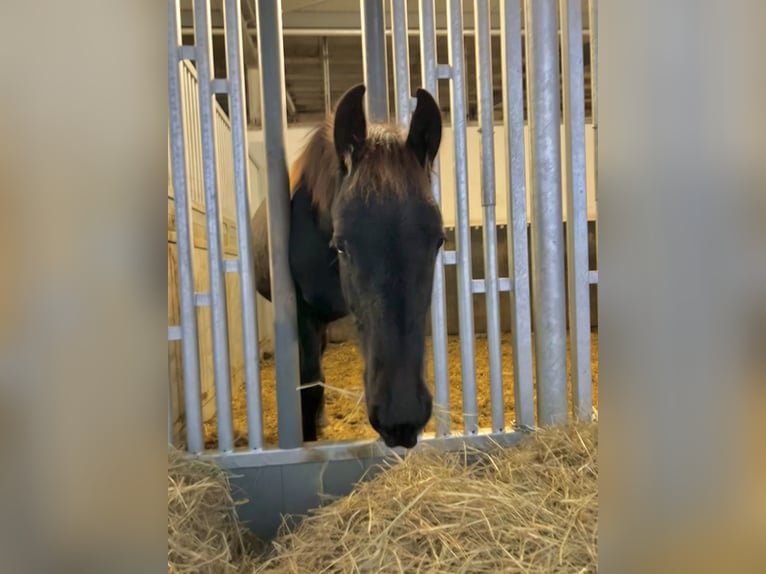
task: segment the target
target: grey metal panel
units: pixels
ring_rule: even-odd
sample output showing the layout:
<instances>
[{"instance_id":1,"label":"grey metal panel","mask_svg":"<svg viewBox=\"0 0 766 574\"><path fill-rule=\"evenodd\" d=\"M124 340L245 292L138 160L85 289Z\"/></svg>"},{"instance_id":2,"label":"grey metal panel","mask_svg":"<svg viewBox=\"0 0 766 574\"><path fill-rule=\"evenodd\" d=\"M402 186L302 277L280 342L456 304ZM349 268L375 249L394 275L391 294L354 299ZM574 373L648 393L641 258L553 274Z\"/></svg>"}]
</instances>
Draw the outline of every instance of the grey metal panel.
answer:
<instances>
[{"instance_id":1,"label":"grey metal panel","mask_svg":"<svg viewBox=\"0 0 766 574\"><path fill-rule=\"evenodd\" d=\"M561 0L561 15L565 168L567 172L567 223L566 227L567 241L568 303L571 358L573 413L577 420L592 420L592 387L590 329L590 296L585 152L584 81L581 3L577 0Z\"/></svg>"},{"instance_id":2,"label":"grey metal panel","mask_svg":"<svg viewBox=\"0 0 766 574\"><path fill-rule=\"evenodd\" d=\"M447 0L448 47L451 70L451 111L455 150L456 204L456 243L461 354L464 427L465 433L472 434L478 431L478 420L475 375L473 309L471 286L471 258L468 189L465 94L463 30L462 19L463 13L461 0Z\"/></svg>"},{"instance_id":3,"label":"grey metal panel","mask_svg":"<svg viewBox=\"0 0 766 574\"><path fill-rule=\"evenodd\" d=\"M394 63L394 83L397 121L404 130L408 127L410 116L410 101L409 60L407 26L407 9L405 0L391 0L392 26L393 30L392 39L392 51Z\"/></svg>"},{"instance_id":4,"label":"grey metal panel","mask_svg":"<svg viewBox=\"0 0 766 574\"><path fill-rule=\"evenodd\" d=\"M302 442L299 387L300 382L296 298L294 286L289 265L289 228L290 208L289 183L285 147L285 130L286 120L283 54L283 44L281 32L281 2L274 0L258 0L257 12L259 51L259 67L261 71L261 84L264 138L266 148L268 188L268 212L270 249L271 291L273 295L275 367L277 394L278 420L278 438L280 447L288 449L298 447Z\"/></svg>"},{"instance_id":5,"label":"grey metal panel","mask_svg":"<svg viewBox=\"0 0 766 574\"><path fill-rule=\"evenodd\" d=\"M238 252L243 338L244 370L247 407L248 440L250 448L259 448L263 446L263 434L259 348L256 309L256 298L250 228L250 180L245 107L244 71L241 53L242 39L242 29L241 14L238 0L226 0L224 8L226 28L226 48L230 93L230 119L232 136L233 169L236 210Z\"/></svg>"},{"instance_id":6,"label":"grey metal panel","mask_svg":"<svg viewBox=\"0 0 766 574\"><path fill-rule=\"evenodd\" d=\"M304 512L308 509L318 507L320 502L319 493L321 489L320 484L320 478L322 471L322 466L328 463L304 463L291 466L282 473L283 495L283 504L282 511L289 514L299 514Z\"/></svg>"},{"instance_id":7,"label":"grey metal panel","mask_svg":"<svg viewBox=\"0 0 766 574\"><path fill-rule=\"evenodd\" d=\"M205 201L211 306L211 313L216 412L216 425L219 448L225 452L233 449L233 425L232 421L227 309L221 229L221 203L218 191L213 100L212 89L213 72L211 67L212 51L209 16L209 0L194 0L197 53L197 63Z\"/></svg>"},{"instance_id":8,"label":"grey metal panel","mask_svg":"<svg viewBox=\"0 0 766 574\"><path fill-rule=\"evenodd\" d=\"M484 242L485 297L487 318L486 328L488 347L488 355L492 429L501 432L504 428L504 411L502 365L500 341L499 292L497 260L497 243L495 207L496 203L494 145L494 109L492 93L492 80L489 0L475 0L474 5L476 57L478 104L481 138L480 158L481 164L482 202L484 213Z\"/></svg>"},{"instance_id":9,"label":"grey metal panel","mask_svg":"<svg viewBox=\"0 0 766 574\"><path fill-rule=\"evenodd\" d=\"M511 298L511 331L513 359L515 406L516 424L532 427L535 423L533 375L532 370L532 338L528 261L527 208L524 125L521 26L521 0L508 0L500 3L501 17L501 37L503 92L503 109L506 153L505 159L509 185L508 212L508 259L513 286Z\"/></svg>"},{"instance_id":10,"label":"grey metal panel","mask_svg":"<svg viewBox=\"0 0 766 574\"><path fill-rule=\"evenodd\" d=\"M276 533L282 522L282 515L284 507L283 486L283 468L280 466L239 468L229 473L232 496L235 501L248 501L237 508L239 518L262 540L267 540Z\"/></svg>"},{"instance_id":11,"label":"grey metal panel","mask_svg":"<svg viewBox=\"0 0 766 574\"><path fill-rule=\"evenodd\" d=\"M383 0L360 0L362 32L364 78L366 86L367 115L371 122L385 122L388 118L388 95L386 51L385 18Z\"/></svg>"},{"instance_id":12,"label":"grey metal panel","mask_svg":"<svg viewBox=\"0 0 766 574\"><path fill-rule=\"evenodd\" d=\"M192 262L191 207L186 177L187 171L184 143L184 127L182 109L179 46L181 42L177 0L168 0L168 64L169 124L176 227L176 238L178 254L179 294L181 324L185 409L187 437L187 449L193 453L200 453L204 449L198 346L198 336Z\"/></svg>"},{"instance_id":13,"label":"grey metal panel","mask_svg":"<svg viewBox=\"0 0 766 574\"><path fill-rule=\"evenodd\" d=\"M566 322L562 214L561 177L560 121L557 0L526 0L527 62L531 141L532 191L532 281L535 324L535 339L539 424L547 425L565 422L567 417Z\"/></svg>"},{"instance_id":14,"label":"grey metal panel","mask_svg":"<svg viewBox=\"0 0 766 574\"><path fill-rule=\"evenodd\" d=\"M436 417L437 436L449 435L451 420L449 414L449 391L446 320L446 303L444 273L444 253L442 249L436 259L431 307L432 337L434 373L435 403L438 409ZM421 75L425 89L439 102L438 87L434 11L434 0L422 0L419 5L421 60ZM441 206L440 178L441 174L440 163L438 155L432 167L432 189L436 202Z\"/></svg>"}]
</instances>

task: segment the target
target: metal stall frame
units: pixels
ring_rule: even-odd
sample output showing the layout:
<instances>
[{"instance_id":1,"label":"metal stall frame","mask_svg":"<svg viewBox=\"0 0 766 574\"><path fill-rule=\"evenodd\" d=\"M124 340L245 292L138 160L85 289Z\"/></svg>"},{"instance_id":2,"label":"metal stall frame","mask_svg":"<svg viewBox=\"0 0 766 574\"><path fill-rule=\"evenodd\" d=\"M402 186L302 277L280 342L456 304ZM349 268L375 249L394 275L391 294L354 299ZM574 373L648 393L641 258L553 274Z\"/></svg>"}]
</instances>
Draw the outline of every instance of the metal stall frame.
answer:
<instances>
[{"instance_id":1,"label":"metal stall frame","mask_svg":"<svg viewBox=\"0 0 766 574\"><path fill-rule=\"evenodd\" d=\"M461 0L447 0L448 45L451 88L450 92L451 100L450 110L452 122L455 152L456 210L456 252L444 254L453 256L457 266L458 319L460 335L464 430L465 434L472 435L478 432L478 412L475 374L473 292L469 206L468 193L468 176L465 96L466 92L464 66L463 26L462 22L463 12Z\"/></svg>"},{"instance_id":2,"label":"metal stall frame","mask_svg":"<svg viewBox=\"0 0 766 574\"><path fill-rule=\"evenodd\" d=\"M529 106L529 125L531 140L532 190L531 246L532 264L532 296L536 366L538 425L564 424L568 419L568 382L566 362L567 351L566 342L567 331L565 306L566 294L562 222L563 218L562 204L560 119L557 0L526 0L527 81Z\"/></svg>"},{"instance_id":3,"label":"metal stall frame","mask_svg":"<svg viewBox=\"0 0 766 574\"><path fill-rule=\"evenodd\" d=\"M567 179L566 193L567 201L567 243L568 303L571 356L573 412L575 420L586 421L592 418L592 388L590 322L590 287L589 274L586 183L584 77L581 0L560 0L563 83L564 156Z\"/></svg>"},{"instance_id":4,"label":"metal stall frame","mask_svg":"<svg viewBox=\"0 0 766 574\"><path fill-rule=\"evenodd\" d=\"M436 419L436 437L449 436L451 423L449 411L450 410L447 347L445 273L444 269L445 261L444 253L440 249L435 265L431 307L431 327L433 354L434 388L434 415ZM421 52L421 75L425 89L438 101L438 78L449 77L449 69L442 74L437 62L434 8L434 0L422 0L419 5L420 44ZM442 208L440 180L442 174L438 153L432 167L432 191L437 204Z\"/></svg>"}]
</instances>

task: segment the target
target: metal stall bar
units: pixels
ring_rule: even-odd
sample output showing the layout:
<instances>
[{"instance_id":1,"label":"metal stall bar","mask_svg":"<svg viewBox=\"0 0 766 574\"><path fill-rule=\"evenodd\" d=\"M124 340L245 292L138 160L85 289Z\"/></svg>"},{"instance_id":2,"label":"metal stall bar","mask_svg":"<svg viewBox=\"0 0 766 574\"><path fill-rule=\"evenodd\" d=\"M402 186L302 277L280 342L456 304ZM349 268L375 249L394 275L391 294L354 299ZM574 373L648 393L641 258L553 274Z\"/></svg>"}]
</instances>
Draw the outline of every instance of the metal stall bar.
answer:
<instances>
[{"instance_id":1,"label":"metal stall bar","mask_svg":"<svg viewBox=\"0 0 766 574\"><path fill-rule=\"evenodd\" d=\"M532 219L531 226L533 310L535 319L534 329L538 394L537 401L539 424L544 425L564 423L567 419L566 317L562 219L560 126L559 71L557 28L557 0L526 0L527 59L529 108L529 122L531 135L532 197Z\"/></svg>"},{"instance_id":2,"label":"metal stall bar","mask_svg":"<svg viewBox=\"0 0 766 574\"><path fill-rule=\"evenodd\" d=\"M566 227L567 239L568 304L572 375L573 414L576 420L586 421L592 418L592 385L590 331L590 293L588 247L588 222L586 189L584 75L581 2L577 0L561 0L562 57L565 167L567 175L567 223Z\"/></svg>"},{"instance_id":3,"label":"metal stall bar","mask_svg":"<svg viewBox=\"0 0 766 574\"><path fill-rule=\"evenodd\" d=\"M500 3L501 17L501 37L504 129L506 153L505 158L509 184L508 219L509 224L508 253L513 288L511 292L511 334L514 378L515 422L518 426L533 427L535 423L531 317L528 260L527 213L522 58L521 17L521 0L508 0Z\"/></svg>"},{"instance_id":4,"label":"metal stall bar","mask_svg":"<svg viewBox=\"0 0 766 574\"><path fill-rule=\"evenodd\" d=\"M362 16L361 22L362 34L364 79L366 87L367 112L368 118L371 122L384 122L388 120L388 95L385 22L383 0L360 0Z\"/></svg>"},{"instance_id":5,"label":"metal stall bar","mask_svg":"<svg viewBox=\"0 0 766 574\"><path fill-rule=\"evenodd\" d=\"M590 52L590 68L591 108L592 124L594 133L593 150L594 180L597 187L598 177L598 58L598 4L597 0L589 0L589 29L588 33ZM596 254L596 259L598 262L598 217L596 213L595 228L596 241L594 247ZM591 284L598 284L598 271L590 271L590 280ZM596 211L598 213L598 188L594 189L595 195Z\"/></svg>"},{"instance_id":6,"label":"metal stall bar","mask_svg":"<svg viewBox=\"0 0 766 574\"><path fill-rule=\"evenodd\" d=\"M195 454L201 453L204 448L198 344L198 335L192 261L192 244L191 207L187 182L187 172L182 101L181 92L182 88L180 69L181 62L180 53L181 39L179 9L176 0L168 0L168 64L169 124L176 227L176 239L178 255L179 293L181 327L186 428L188 451Z\"/></svg>"},{"instance_id":7,"label":"metal stall bar","mask_svg":"<svg viewBox=\"0 0 766 574\"><path fill-rule=\"evenodd\" d=\"M441 249L436 260L432 293L431 312L435 399L438 410L436 416L436 436L447 436L450 431L448 362L447 356L446 306L443 253ZM438 74L435 33L434 0L422 0L419 5L420 42L421 56L421 75L424 87L438 102ZM432 190L437 203L441 208L440 175L440 164L438 154L432 167Z\"/></svg>"},{"instance_id":8,"label":"metal stall bar","mask_svg":"<svg viewBox=\"0 0 766 574\"><path fill-rule=\"evenodd\" d=\"M232 151L237 230L238 253L244 354L245 383L247 406L248 442L250 449L263 448L263 432L259 359L259 347L256 308L256 298L250 228L250 180L245 105L244 70L241 51L242 43L242 29L240 0L226 0L224 7L227 63L230 92L230 118L232 137Z\"/></svg>"},{"instance_id":9,"label":"metal stall bar","mask_svg":"<svg viewBox=\"0 0 766 574\"><path fill-rule=\"evenodd\" d=\"M461 0L448 0L447 4L448 48L451 71L451 109L455 154L456 200L456 243L458 307L461 353L464 427L466 433L471 434L478 432L478 420L475 375L474 336L470 232L468 189L465 94L463 28L462 21L463 13Z\"/></svg>"},{"instance_id":10,"label":"metal stall bar","mask_svg":"<svg viewBox=\"0 0 766 574\"><path fill-rule=\"evenodd\" d=\"M482 203L484 213L483 232L485 283L485 295L487 318L487 332L490 384L492 430L496 432L504 430L504 410L499 305L499 289L497 263L497 230L495 209L496 199L494 148L494 110L492 92L492 80L489 0L474 0L476 66L478 86L477 95L481 140L480 156L481 160Z\"/></svg>"},{"instance_id":11,"label":"metal stall bar","mask_svg":"<svg viewBox=\"0 0 766 574\"><path fill-rule=\"evenodd\" d=\"M209 0L195 0L194 5L199 96L206 220L207 224L209 272L211 303L210 307L212 328L214 373L218 443L219 448L225 452L233 450L233 434L228 335L228 324L221 230L221 204L216 171L216 147L214 126L212 54L212 45L210 41Z\"/></svg>"},{"instance_id":12,"label":"metal stall bar","mask_svg":"<svg viewBox=\"0 0 766 574\"><path fill-rule=\"evenodd\" d=\"M324 99L325 115L330 116L332 112L332 103L331 80L328 38L323 36L321 39L323 71L323 85Z\"/></svg>"},{"instance_id":13,"label":"metal stall bar","mask_svg":"<svg viewBox=\"0 0 766 574\"><path fill-rule=\"evenodd\" d=\"M280 449L298 448L302 443L302 426L299 387L300 382L296 295L289 265L289 242L290 208L289 184L285 145L285 128L286 122L281 5L280 0L258 0L257 14L259 67L261 71L261 94L268 188L268 222L270 250L271 289L274 317L274 337L278 419L278 437Z\"/></svg>"},{"instance_id":14,"label":"metal stall bar","mask_svg":"<svg viewBox=\"0 0 766 574\"><path fill-rule=\"evenodd\" d=\"M394 63L394 87L397 121L404 130L409 126L411 103L409 72L409 59L407 25L407 13L405 0L391 0L392 24L393 31L392 38L392 51Z\"/></svg>"}]
</instances>

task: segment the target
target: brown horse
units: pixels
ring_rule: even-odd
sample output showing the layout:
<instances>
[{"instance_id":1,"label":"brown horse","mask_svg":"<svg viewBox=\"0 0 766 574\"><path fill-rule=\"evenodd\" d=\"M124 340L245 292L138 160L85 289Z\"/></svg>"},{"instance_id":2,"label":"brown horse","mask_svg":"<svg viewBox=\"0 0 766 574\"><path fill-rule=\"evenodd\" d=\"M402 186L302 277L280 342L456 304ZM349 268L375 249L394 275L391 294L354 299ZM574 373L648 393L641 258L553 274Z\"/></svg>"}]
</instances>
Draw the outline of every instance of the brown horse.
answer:
<instances>
[{"instance_id":1,"label":"brown horse","mask_svg":"<svg viewBox=\"0 0 766 574\"><path fill-rule=\"evenodd\" d=\"M362 84L344 93L333 116L315 130L291 171L291 225L289 243L289 260L297 296L300 360L301 398L304 441L316 441L318 421L323 414L324 396L323 381L322 356L326 346L327 324L351 313L356 326L359 347L365 361L364 384L367 412L371 424L388 446L413 447L432 413L432 399L424 379L426 318L430 306L435 259L444 240L442 217L430 189L431 167L440 146L442 127L440 110L431 95L422 89L417 91L417 103L406 138L394 125L367 125L363 104L365 88ZM267 219L265 201L253 216L253 232L257 291L270 300Z\"/></svg>"}]
</instances>

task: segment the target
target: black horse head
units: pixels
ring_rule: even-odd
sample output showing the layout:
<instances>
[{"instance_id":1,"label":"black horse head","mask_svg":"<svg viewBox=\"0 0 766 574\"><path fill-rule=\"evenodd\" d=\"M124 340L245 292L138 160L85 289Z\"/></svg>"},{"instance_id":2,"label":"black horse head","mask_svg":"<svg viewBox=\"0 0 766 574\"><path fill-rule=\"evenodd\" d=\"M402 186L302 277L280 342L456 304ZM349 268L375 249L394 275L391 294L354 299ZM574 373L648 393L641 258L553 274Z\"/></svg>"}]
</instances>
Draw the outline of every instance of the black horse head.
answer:
<instances>
[{"instance_id":1,"label":"black horse head","mask_svg":"<svg viewBox=\"0 0 766 574\"><path fill-rule=\"evenodd\" d=\"M412 447L432 414L432 398L424 380L426 318L430 306L435 259L444 240L443 224L439 208L431 192L430 171L441 141L442 123L438 106L430 94L423 90L417 91L417 103L406 139L395 127L367 125L363 104L365 88L360 85L347 91L337 106L333 124L334 144L340 165L339 188L335 194L331 211L333 235L331 244L337 250L341 283L344 296L357 328L360 349L365 361L364 384L369 421L388 446Z\"/></svg>"}]
</instances>

